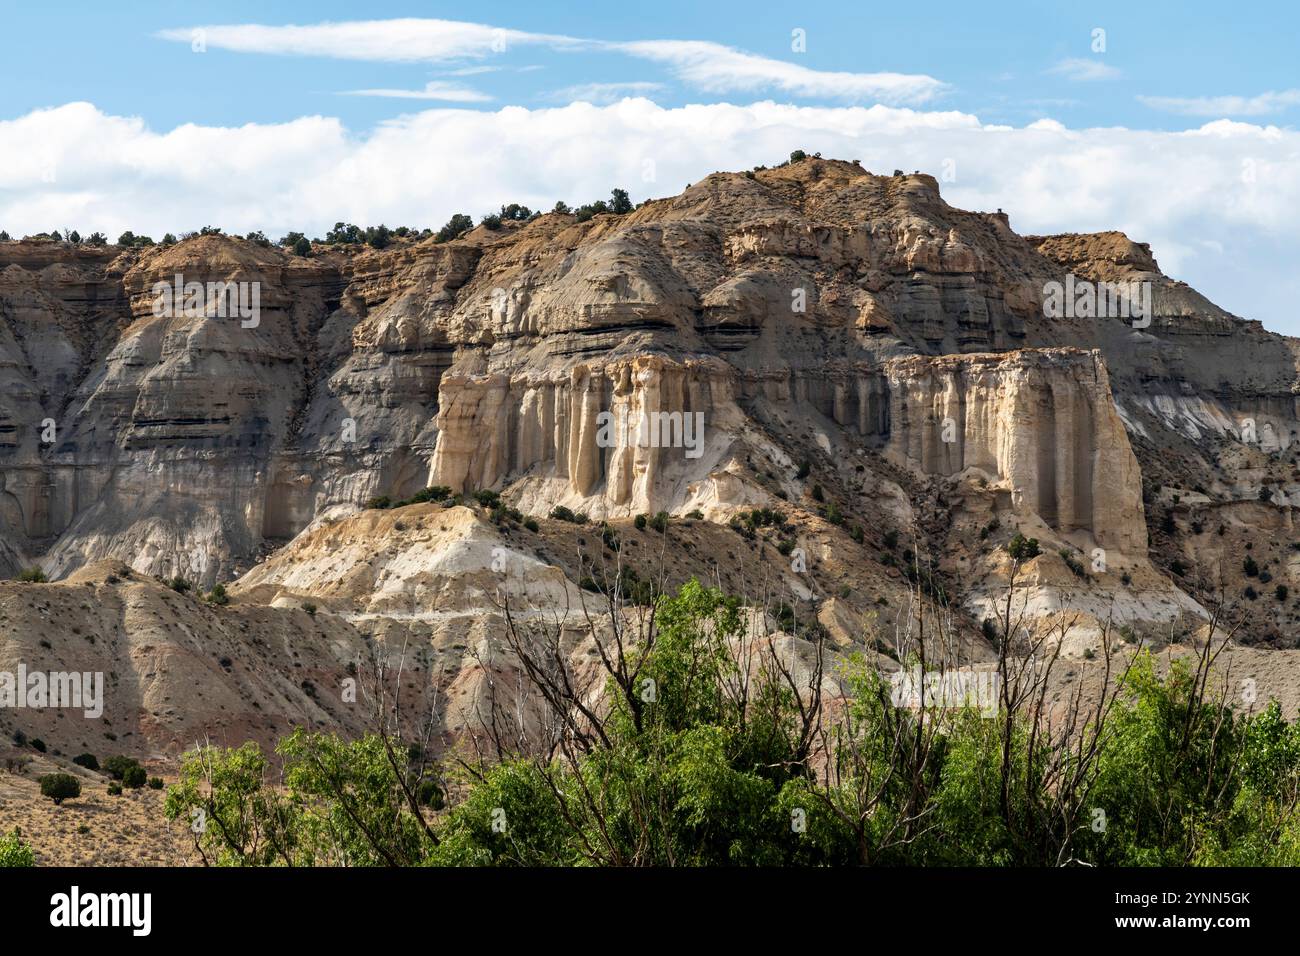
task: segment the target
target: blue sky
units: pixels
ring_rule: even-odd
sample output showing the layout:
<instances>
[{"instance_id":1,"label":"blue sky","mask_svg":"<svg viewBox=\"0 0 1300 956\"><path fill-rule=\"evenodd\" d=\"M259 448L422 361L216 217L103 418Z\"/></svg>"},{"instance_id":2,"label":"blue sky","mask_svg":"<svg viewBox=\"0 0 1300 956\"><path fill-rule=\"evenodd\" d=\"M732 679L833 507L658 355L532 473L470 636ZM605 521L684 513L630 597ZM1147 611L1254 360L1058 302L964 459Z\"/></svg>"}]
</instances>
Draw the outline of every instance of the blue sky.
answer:
<instances>
[{"instance_id":1,"label":"blue sky","mask_svg":"<svg viewBox=\"0 0 1300 956\"><path fill-rule=\"evenodd\" d=\"M951 170L941 184L949 201L968 208L1005 207L1021 232L1119 228L1152 245L1163 266L1232 310L1288 332L1300 332L1290 306L1300 293L1286 250L1300 241L1300 81L1294 52L1300 17L1291 6L1152 3L698 3L617 4L314 2L0 4L0 229L40 231L56 222L85 230L183 231L211 222L233 230L321 230L337 219L435 226L454 210L479 215L504 202L586 201L622 184L637 198L668 194L714 170L777 162L795 146L862 160L872 169Z\"/></svg>"},{"instance_id":2,"label":"blue sky","mask_svg":"<svg viewBox=\"0 0 1300 956\"><path fill-rule=\"evenodd\" d=\"M522 31L613 41L706 40L825 71L886 72L929 75L950 87L927 105L974 113L987 122L1020 124L1047 116L1071 126L1120 126L1184 130L1202 119L1144 104L1138 97L1195 98L1283 91L1300 85L1295 64L1300 8L1287 4L1258 4L1248 17L1239 5L1202 3L1022 2L833 3L679 2L550 5L536 2L312 2L3 3L6 24L0 43L0 116L13 117L40 107L84 99L111 113L142 116L154 126L281 121L312 112L338 116L351 126L367 126L410 108L411 101L338 95L356 89L418 89L431 80L457 82L493 98L461 106L489 110L505 103L552 106L564 91L590 83L654 83L654 101L670 106L699 101L699 94L660 66L613 53L567 53L541 48L507 49L503 55L436 64L350 61L321 56L278 57L211 49L198 60L186 45L158 38L158 31L210 24L305 24L413 17L469 21ZM1117 75L1084 81L1062 63L1085 60L1117 71ZM1300 100L1267 116L1292 122L1300 113ZM806 52L791 52L793 29L806 30ZM1106 30L1106 52L1092 52L1094 28ZM463 66L489 66L494 71L456 77Z\"/></svg>"}]
</instances>

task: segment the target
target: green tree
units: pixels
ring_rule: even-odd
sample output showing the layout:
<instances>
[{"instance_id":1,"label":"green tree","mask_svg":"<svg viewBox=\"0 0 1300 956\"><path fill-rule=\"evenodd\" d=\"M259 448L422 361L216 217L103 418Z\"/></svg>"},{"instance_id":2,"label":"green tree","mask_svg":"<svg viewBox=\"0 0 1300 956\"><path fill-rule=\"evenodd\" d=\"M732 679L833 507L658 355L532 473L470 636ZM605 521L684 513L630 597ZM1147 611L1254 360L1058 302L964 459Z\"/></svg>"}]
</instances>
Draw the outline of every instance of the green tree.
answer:
<instances>
[{"instance_id":1,"label":"green tree","mask_svg":"<svg viewBox=\"0 0 1300 956\"><path fill-rule=\"evenodd\" d=\"M100 767L98 760L93 754L87 753L83 753L73 757L73 763L86 769L93 771L98 771Z\"/></svg>"},{"instance_id":2,"label":"green tree","mask_svg":"<svg viewBox=\"0 0 1300 956\"><path fill-rule=\"evenodd\" d=\"M80 797L81 787L76 777L65 773L46 774L38 778L41 794L51 799L57 806L65 800Z\"/></svg>"},{"instance_id":3,"label":"green tree","mask_svg":"<svg viewBox=\"0 0 1300 956\"><path fill-rule=\"evenodd\" d=\"M136 759L122 755L116 755L106 759L103 764L103 771L118 781L123 780L127 771L140 765Z\"/></svg>"},{"instance_id":4,"label":"green tree","mask_svg":"<svg viewBox=\"0 0 1300 956\"><path fill-rule=\"evenodd\" d=\"M311 863L296 852L295 830L301 810L267 783L267 759L256 743L248 742L236 750L205 746L185 755L176 784L169 788L164 804L164 814L168 820L181 820L189 826L194 846L205 865L234 866Z\"/></svg>"},{"instance_id":5,"label":"green tree","mask_svg":"<svg viewBox=\"0 0 1300 956\"><path fill-rule=\"evenodd\" d=\"M1037 538L1026 538L1018 531L1008 543L1007 552L1014 561L1021 562L1030 560L1042 554Z\"/></svg>"},{"instance_id":6,"label":"green tree","mask_svg":"<svg viewBox=\"0 0 1300 956\"><path fill-rule=\"evenodd\" d=\"M622 215L632 211L633 207L627 191L619 188L613 188L611 194L610 211L618 215Z\"/></svg>"},{"instance_id":7,"label":"green tree","mask_svg":"<svg viewBox=\"0 0 1300 956\"><path fill-rule=\"evenodd\" d=\"M144 787L147 781L147 774L144 768L140 764L136 764L125 769L121 778L123 786L129 789L138 789Z\"/></svg>"},{"instance_id":8,"label":"green tree","mask_svg":"<svg viewBox=\"0 0 1300 956\"><path fill-rule=\"evenodd\" d=\"M35 855L31 847L22 840L20 830L15 827L6 835L0 837L0 868L26 868L35 866Z\"/></svg>"},{"instance_id":9,"label":"green tree","mask_svg":"<svg viewBox=\"0 0 1300 956\"><path fill-rule=\"evenodd\" d=\"M446 224L439 229L435 235L435 242L442 243L458 238L466 232L473 228L473 221L467 214L457 213L452 216Z\"/></svg>"}]
</instances>

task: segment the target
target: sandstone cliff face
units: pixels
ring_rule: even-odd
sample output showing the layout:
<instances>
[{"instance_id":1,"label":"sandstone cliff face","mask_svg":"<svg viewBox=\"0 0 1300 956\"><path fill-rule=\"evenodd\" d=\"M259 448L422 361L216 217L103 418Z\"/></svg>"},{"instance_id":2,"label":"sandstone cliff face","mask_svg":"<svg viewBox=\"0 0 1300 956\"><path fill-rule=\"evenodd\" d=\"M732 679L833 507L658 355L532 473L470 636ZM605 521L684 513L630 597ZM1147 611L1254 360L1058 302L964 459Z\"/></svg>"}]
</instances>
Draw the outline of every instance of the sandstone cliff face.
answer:
<instances>
[{"instance_id":1,"label":"sandstone cliff face","mask_svg":"<svg viewBox=\"0 0 1300 956\"><path fill-rule=\"evenodd\" d=\"M1105 367L1099 353L1052 349L989 355L902 358L888 362L886 371L891 396L889 450L898 457L930 474L953 475L971 468L982 470L1008 491L1016 513L1033 514L1063 534L1084 530L1104 548L1145 555L1147 544L1138 465L1113 404Z\"/></svg>"},{"instance_id":2,"label":"sandstone cliff face","mask_svg":"<svg viewBox=\"0 0 1300 956\"><path fill-rule=\"evenodd\" d=\"M438 421L439 435L429 482L457 489L490 488L525 476L543 497L597 507L603 513L626 515L681 507L688 497L687 484L706 478L728 448L743 420L732 393L732 372L722 362L705 360L681 364L651 355L602 363L578 363L559 379L496 376L446 376L442 383Z\"/></svg>"}]
</instances>

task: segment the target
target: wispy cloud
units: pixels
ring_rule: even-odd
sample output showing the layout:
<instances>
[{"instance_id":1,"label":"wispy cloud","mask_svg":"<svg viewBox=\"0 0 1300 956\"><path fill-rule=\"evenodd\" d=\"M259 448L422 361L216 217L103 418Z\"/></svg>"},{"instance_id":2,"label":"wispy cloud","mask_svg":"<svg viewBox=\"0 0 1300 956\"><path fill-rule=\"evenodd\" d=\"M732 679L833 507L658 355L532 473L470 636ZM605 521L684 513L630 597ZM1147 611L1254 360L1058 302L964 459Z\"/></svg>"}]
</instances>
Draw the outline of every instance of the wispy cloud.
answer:
<instances>
[{"instance_id":1,"label":"wispy cloud","mask_svg":"<svg viewBox=\"0 0 1300 956\"><path fill-rule=\"evenodd\" d=\"M440 81L429 81L422 90L390 89L366 89L343 91L339 95L377 97L469 103L478 103L491 101L492 97L478 90L456 84Z\"/></svg>"},{"instance_id":2,"label":"wispy cloud","mask_svg":"<svg viewBox=\"0 0 1300 956\"><path fill-rule=\"evenodd\" d=\"M391 62L451 62L505 53L515 47L538 46L554 50L614 52L661 64L681 81L702 90L717 93L777 90L796 96L853 101L874 100L894 105L927 103L946 89L946 84L925 74L867 73L816 70L803 65L762 56L709 41L650 40L622 42L525 32L460 21L408 18L404 19L279 26L248 24L166 29L156 35L164 39L192 44L199 37L207 47L241 52Z\"/></svg>"},{"instance_id":3,"label":"wispy cloud","mask_svg":"<svg viewBox=\"0 0 1300 956\"><path fill-rule=\"evenodd\" d=\"M708 41L635 41L613 45L628 54L666 64L680 80L709 92L751 92L772 87L799 96L852 100L876 99L889 103L925 103L945 90L945 84L930 76L921 74L834 72L814 70L795 63L760 56Z\"/></svg>"},{"instance_id":4,"label":"wispy cloud","mask_svg":"<svg viewBox=\"0 0 1300 956\"><path fill-rule=\"evenodd\" d=\"M1290 107L1300 104L1300 88L1280 91L1269 91L1249 97L1231 95L1187 98L1138 95L1137 99L1145 105L1154 109L1185 115L1204 117L1237 116L1257 116L1280 112Z\"/></svg>"},{"instance_id":5,"label":"wispy cloud","mask_svg":"<svg viewBox=\"0 0 1300 956\"><path fill-rule=\"evenodd\" d=\"M542 46L560 49L582 46L584 41L562 36L532 33L461 21L419 18L396 19L300 25L269 26L256 24L212 25L160 30L157 37L189 44L200 38L207 47L249 53L327 57L352 60L394 62L445 62L502 53L514 46Z\"/></svg>"},{"instance_id":6,"label":"wispy cloud","mask_svg":"<svg viewBox=\"0 0 1300 956\"><path fill-rule=\"evenodd\" d=\"M590 83L566 87L552 92L548 98L568 103L580 101L601 105L612 103L629 96L643 96L663 89L665 85L655 82L634 81L630 82Z\"/></svg>"},{"instance_id":7,"label":"wispy cloud","mask_svg":"<svg viewBox=\"0 0 1300 956\"><path fill-rule=\"evenodd\" d=\"M1118 68L1109 65L1098 59L1092 58L1066 58L1053 66L1047 72L1054 75L1059 75L1073 81L1088 82L1115 79L1122 75L1122 71Z\"/></svg>"}]
</instances>

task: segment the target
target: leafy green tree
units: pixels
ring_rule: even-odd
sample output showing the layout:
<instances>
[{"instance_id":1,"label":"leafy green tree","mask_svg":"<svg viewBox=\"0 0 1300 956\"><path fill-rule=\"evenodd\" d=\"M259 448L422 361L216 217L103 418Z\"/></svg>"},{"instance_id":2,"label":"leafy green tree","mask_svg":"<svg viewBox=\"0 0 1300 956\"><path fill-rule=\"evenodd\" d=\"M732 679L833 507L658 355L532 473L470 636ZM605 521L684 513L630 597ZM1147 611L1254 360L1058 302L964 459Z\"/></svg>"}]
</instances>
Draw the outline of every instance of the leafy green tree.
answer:
<instances>
[{"instance_id":1,"label":"leafy green tree","mask_svg":"<svg viewBox=\"0 0 1300 956\"><path fill-rule=\"evenodd\" d=\"M205 862L217 865L414 865L425 861L438 840L423 814L441 805L443 789L421 757L396 741L371 734L351 742L331 734L311 734L301 729L281 741L277 751L283 762L283 788L272 785L267 758L253 742L236 749L205 747L189 752L183 761L177 784L170 788L164 807L168 819L203 819L204 827L193 835L196 849Z\"/></svg>"},{"instance_id":2,"label":"leafy green tree","mask_svg":"<svg viewBox=\"0 0 1300 956\"><path fill-rule=\"evenodd\" d=\"M122 777L122 782L123 786L129 789L138 789L144 787L147 781L147 774L144 768L138 764L125 768Z\"/></svg>"},{"instance_id":3,"label":"leafy green tree","mask_svg":"<svg viewBox=\"0 0 1300 956\"><path fill-rule=\"evenodd\" d=\"M577 209L575 213L576 221L581 222L587 221L598 215L610 212L608 205L602 200L598 200L590 204L585 204Z\"/></svg>"},{"instance_id":4,"label":"leafy green tree","mask_svg":"<svg viewBox=\"0 0 1300 956\"><path fill-rule=\"evenodd\" d=\"M31 847L22 840L20 830L16 827L7 834L0 837L0 868L26 868L35 866L35 855Z\"/></svg>"},{"instance_id":5,"label":"leafy green tree","mask_svg":"<svg viewBox=\"0 0 1300 956\"><path fill-rule=\"evenodd\" d=\"M1129 677L1113 723L1114 737L1102 754L1102 771L1091 800L1106 812L1104 832L1091 835L1098 861L1115 865L1295 865L1300 851L1300 831L1297 827L1296 789L1300 767L1300 729L1285 722L1276 700L1254 715L1242 716L1204 694L1205 669L1190 667L1184 660L1173 660L1166 678L1158 677L1151 654L1143 652Z\"/></svg>"},{"instance_id":6,"label":"leafy green tree","mask_svg":"<svg viewBox=\"0 0 1300 956\"><path fill-rule=\"evenodd\" d=\"M327 244L358 244L364 239L360 228L356 225L340 221L335 224L333 228L327 231L323 241Z\"/></svg>"},{"instance_id":7,"label":"leafy green tree","mask_svg":"<svg viewBox=\"0 0 1300 956\"><path fill-rule=\"evenodd\" d=\"M1026 538L1018 531L1008 543L1007 552L1014 561L1021 562L1030 560L1042 554L1037 538Z\"/></svg>"},{"instance_id":8,"label":"leafy green tree","mask_svg":"<svg viewBox=\"0 0 1300 956\"><path fill-rule=\"evenodd\" d=\"M116 755L106 759L103 764L103 771L118 781L123 780L126 772L132 768L140 766L135 758L122 755Z\"/></svg>"},{"instance_id":9,"label":"leafy green tree","mask_svg":"<svg viewBox=\"0 0 1300 956\"><path fill-rule=\"evenodd\" d=\"M435 235L435 242L444 243L459 237L473 228L473 222L469 215L458 213L452 216L446 224L439 229Z\"/></svg>"},{"instance_id":10,"label":"leafy green tree","mask_svg":"<svg viewBox=\"0 0 1300 956\"><path fill-rule=\"evenodd\" d=\"M74 776L64 773L55 773L41 776L38 780L42 795L49 798L57 805L61 804L65 799L73 799L79 797L81 792L80 782Z\"/></svg>"},{"instance_id":11,"label":"leafy green tree","mask_svg":"<svg viewBox=\"0 0 1300 956\"><path fill-rule=\"evenodd\" d=\"M627 191L619 188L614 188L611 192L612 197L609 206L611 212L617 215L622 215L631 212L633 207Z\"/></svg>"},{"instance_id":12,"label":"leafy green tree","mask_svg":"<svg viewBox=\"0 0 1300 956\"><path fill-rule=\"evenodd\" d=\"M232 866L313 863L297 852L294 831L301 811L269 784L267 759L255 742L248 742L236 750L205 746L187 754L181 765L177 783L168 789L163 812L168 820L181 820L189 826L194 846L205 865Z\"/></svg>"}]
</instances>

